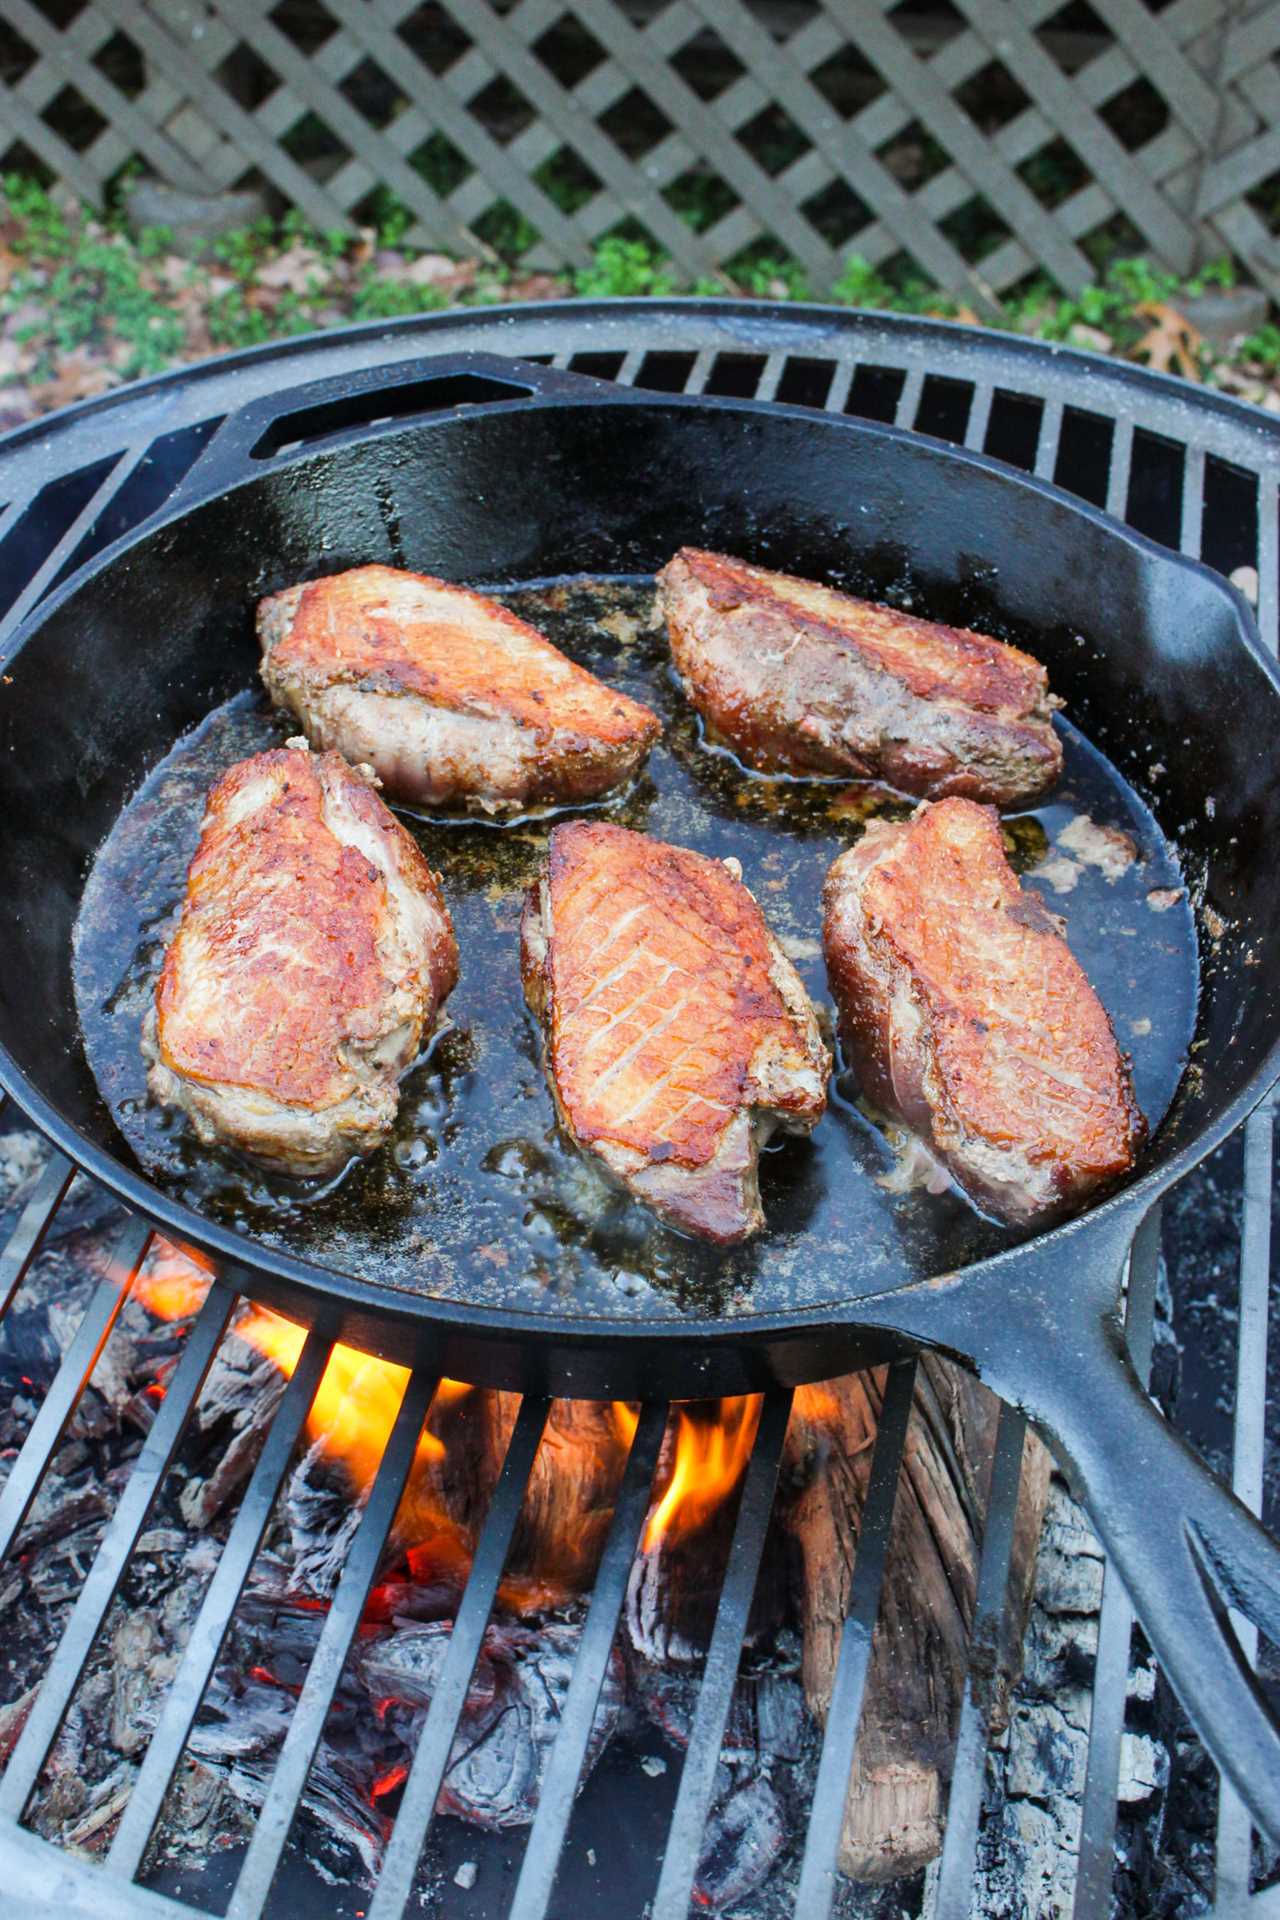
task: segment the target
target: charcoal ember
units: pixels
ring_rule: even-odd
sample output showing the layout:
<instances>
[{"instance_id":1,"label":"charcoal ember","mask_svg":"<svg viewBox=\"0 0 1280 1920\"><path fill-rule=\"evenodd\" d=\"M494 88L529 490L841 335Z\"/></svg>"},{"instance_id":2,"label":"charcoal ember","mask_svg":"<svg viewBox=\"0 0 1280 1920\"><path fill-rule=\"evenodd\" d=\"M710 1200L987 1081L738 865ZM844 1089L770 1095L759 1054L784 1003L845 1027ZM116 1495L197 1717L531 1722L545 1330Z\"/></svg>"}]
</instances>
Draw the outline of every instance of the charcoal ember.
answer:
<instances>
[{"instance_id":1,"label":"charcoal ember","mask_svg":"<svg viewBox=\"0 0 1280 1920\"><path fill-rule=\"evenodd\" d=\"M84 1707L77 1700L68 1710L44 1767L43 1780L32 1823L42 1838L60 1841L65 1830L83 1815L89 1802L89 1788L86 1783L86 1746L90 1731Z\"/></svg>"},{"instance_id":2,"label":"charcoal ember","mask_svg":"<svg viewBox=\"0 0 1280 1920\"><path fill-rule=\"evenodd\" d=\"M731 1700L721 1751L722 1761L755 1769L778 1761L791 1766L811 1757L820 1742L797 1673L771 1668L741 1673ZM701 1688L701 1675L687 1670L638 1667L631 1676L631 1695L642 1714L678 1749L687 1747Z\"/></svg>"},{"instance_id":3,"label":"charcoal ember","mask_svg":"<svg viewBox=\"0 0 1280 1920\"><path fill-rule=\"evenodd\" d=\"M322 1599L331 1598L341 1576L363 1511L363 1499L354 1498L351 1483L341 1468L329 1465L323 1441L317 1441L296 1464L286 1489L285 1511L292 1554L291 1586Z\"/></svg>"},{"instance_id":4,"label":"charcoal ember","mask_svg":"<svg viewBox=\"0 0 1280 1920\"><path fill-rule=\"evenodd\" d=\"M249 1823L242 1802L231 1795L221 1772L200 1762L187 1754L180 1765L165 1804L164 1833L168 1842L205 1856L213 1849L248 1833Z\"/></svg>"},{"instance_id":5,"label":"charcoal ember","mask_svg":"<svg viewBox=\"0 0 1280 1920\"><path fill-rule=\"evenodd\" d=\"M734 1779L728 1790L717 1798L709 1814L693 1890L695 1903L717 1913L755 1893L767 1880L787 1841L786 1823L778 1796L767 1775L749 1772Z\"/></svg>"},{"instance_id":6,"label":"charcoal ember","mask_svg":"<svg viewBox=\"0 0 1280 1920\"><path fill-rule=\"evenodd\" d=\"M123 1762L89 1790L85 1809L75 1821L65 1828L61 1837L63 1845L94 1853L101 1852L109 1843L116 1822L127 1804L133 1789L136 1773L132 1765Z\"/></svg>"},{"instance_id":7,"label":"charcoal ember","mask_svg":"<svg viewBox=\"0 0 1280 1920\"><path fill-rule=\"evenodd\" d=\"M89 1529L109 1512L109 1504L101 1487L89 1477L72 1486L51 1474L45 1477L15 1543L15 1551L31 1560L52 1548L61 1547L68 1539Z\"/></svg>"},{"instance_id":8,"label":"charcoal ember","mask_svg":"<svg viewBox=\"0 0 1280 1920\"><path fill-rule=\"evenodd\" d=\"M661 1667L634 1661L630 1664L630 1697L634 1708L675 1746L681 1749L687 1746L701 1685L701 1673L694 1670Z\"/></svg>"},{"instance_id":9,"label":"charcoal ember","mask_svg":"<svg viewBox=\"0 0 1280 1920\"><path fill-rule=\"evenodd\" d=\"M224 1764L274 1753L285 1737L295 1704L292 1696L269 1679L244 1676L220 1668L212 1675L188 1743L190 1752L211 1764Z\"/></svg>"},{"instance_id":10,"label":"charcoal ember","mask_svg":"<svg viewBox=\"0 0 1280 1920\"><path fill-rule=\"evenodd\" d=\"M31 1686L17 1700L0 1708L0 1768L6 1765L24 1729L39 1690L38 1686Z\"/></svg>"},{"instance_id":11,"label":"charcoal ember","mask_svg":"<svg viewBox=\"0 0 1280 1920\"><path fill-rule=\"evenodd\" d=\"M582 1629L577 1623L549 1622L535 1631L502 1622L488 1628L443 1783L441 1807L486 1829L529 1825L537 1808L544 1769L559 1728ZM415 1746L446 1654L451 1628L444 1623L402 1628L366 1650L360 1661L360 1677L387 1724L396 1730L409 1748ZM607 1670L582 1772L584 1781L618 1724L623 1701L624 1669L616 1653Z\"/></svg>"},{"instance_id":12,"label":"charcoal ember","mask_svg":"<svg viewBox=\"0 0 1280 1920\"><path fill-rule=\"evenodd\" d=\"M815 1744L816 1736L798 1676L766 1671L741 1676L734 1691L722 1746L722 1758L741 1764L799 1761Z\"/></svg>"},{"instance_id":13,"label":"charcoal ember","mask_svg":"<svg viewBox=\"0 0 1280 1920\"><path fill-rule=\"evenodd\" d=\"M183 1518L192 1529L208 1525L230 1498L246 1482L252 1472L285 1389L286 1379L275 1363L233 1333L221 1345L210 1368L197 1406L196 1431L217 1449L209 1475L188 1482L179 1502Z\"/></svg>"},{"instance_id":14,"label":"charcoal ember","mask_svg":"<svg viewBox=\"0 0 1280 1920\"><path fill-rule=\"evenodd\" d=\"M220 1667L211 1680L187 1749L200 1761L220 1771L230 1793L251 1809L261 1805L294 1710L294 1696L264 1672L230 1676ZM373 1803L380 1770L399 1743L386 1741L381 1762L363 1751L336 1751L330 1736L331 1725L339 1734L354 1708L340 1694L308 1776L301 1805L340 1846L358 1858L370 1883L376 1878L391 1825Z\"/></svg>"},{"instance_id":15,"label":"charcoal ember","mask_svg":"<svg viewBox=\"0 0 1280 1920\"><path fill-rule=\"evenodd\" d=\"M450 1570L423 1581L395 1578L383 1580L372 1590L366 1610L366 1618L389 1621L397 1626L440 1622L454 1618L465 1584L465 1578Z\"/></svg>"},{"instance_id":16,"label":"charcoal ember","mask_svg":"<svg viewBox=\"0 0 1280 1920\"><path fill-rule=\"evenodd\" d=\"M177 1656L170 1652L155 1616L149 1611L129 1610L123 1613L112 1635L110 1672L112 1689L108 1733L113 1749L127 1757L138 1753L146 1746L156 1701L170 1683L177 1666Z\"/></svg>"},{"instance_id":17,"label":"charcoal ember","mask_svg":"<svg viewBox=\"0 0 1280 1920\"><path fill-rule=\"evenodd\" d=\"M414 1709L428 1709L435 1691L451 1637L452 1622L408 1625L372 1642L358 1657L357 1670L362 1684L382 1711L392 1705ZM465 1713L479 1716L491 1710L499 1692L500 1636L513 1631L489 1627L469 1682Z\"/></svg>"}]
</instances>

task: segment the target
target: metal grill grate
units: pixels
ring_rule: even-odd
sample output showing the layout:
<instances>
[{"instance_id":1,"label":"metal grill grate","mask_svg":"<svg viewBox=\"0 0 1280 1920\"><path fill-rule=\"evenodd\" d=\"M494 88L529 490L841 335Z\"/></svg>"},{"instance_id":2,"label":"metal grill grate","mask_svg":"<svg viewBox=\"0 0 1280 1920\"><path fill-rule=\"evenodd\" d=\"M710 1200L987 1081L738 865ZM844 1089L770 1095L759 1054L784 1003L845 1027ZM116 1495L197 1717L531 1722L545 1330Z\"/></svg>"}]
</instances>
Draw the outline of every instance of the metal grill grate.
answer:
<instances>
[{"instance_id":1,"label":"metal grill grate","mask_svg":"<svg viewBox=\"0 0 1280 1920\"><path fill-rule=\"evenodd\" d=\"M618 303L436 319L318 339L174 375L16 434L0 451L2 636L65 573L162 504L223 414L259 392L356 368L476 345L665 391L744 393L891 420L989 451L1099 501L1168 543L1225 568L1256 568L1261 632L1274 648L1280 604L1280 424L1226 400L1123 367L935 324L736 306ZM106 1859L93 1866L61 1854L22 1829L23 1814L237 1303L220 1281L211 1287L0 1781L0 1866L20 1912L181 1917L197 1910L133 1883L331 1350L320 1334L310 1334L231 1528ZM264 1913L305 1782L410 1466L436 1380L412 1376L299 1697L227 1914L246 1920ZM684 1920L777 1479L791 1395L767 1395L742 1494L696 1713L652 1903L653 1920ZM552 1759L507 1911L517 1920L548 1914L594 1715L649 1497L668 1408L655 1403L642 1410L598 1572ZM549 1406L548 1402L524 1398L407 1784L368 1920L404 1912ZM891 1370L794 1909L808 1920L831 1910L840 1826L911 1403L914 1362ZM1235 1491L1258 1512L1262 1500L1273 1122L1267 1107L1246 1126L1233 1467ZM1110 1913L1119 1768L1132 1615L1119 1582L1108 1577L1102 1602L1074 1920ZM129 1220L0 1495L0 1555L9 1552L111 1328L147 1252L148 1229ZM988 1732L979 1687L964 1696L943 1859L925 1897L931 1920L963 1920L971 1908ZM1003 1605L1024 1435L1022 1416L1002 1410L979 1575L975 1644L991 1643ZM1225 1920L1276 1914L1277 1892L1250 1894L1250 1820L1226 1788L1220 1794L1215 1913ZM0 1255L0 1314L8 1312L65 1199L73 1170L55 1154ZM1129 1341L1140 1373L1149 1373L1161 1233L1153 1214L1134 1242L1128 1288Z\"/></svg>"}]
</instances>

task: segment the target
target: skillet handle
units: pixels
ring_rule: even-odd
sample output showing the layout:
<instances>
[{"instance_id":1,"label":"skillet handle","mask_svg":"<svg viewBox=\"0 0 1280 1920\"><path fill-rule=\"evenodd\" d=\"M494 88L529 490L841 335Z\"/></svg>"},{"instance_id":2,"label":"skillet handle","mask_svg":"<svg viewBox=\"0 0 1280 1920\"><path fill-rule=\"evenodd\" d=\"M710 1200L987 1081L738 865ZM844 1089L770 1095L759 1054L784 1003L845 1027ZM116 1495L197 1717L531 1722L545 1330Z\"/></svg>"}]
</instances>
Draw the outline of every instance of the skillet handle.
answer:
<instances>
[{"instance_id":1,"label":"skillet handle","mask_svg":"<svg viewBox=\"0 0 1280 1920\"><path fill-rule=\"evenodd\" d=\"M315 446L368 437L371 432L396 430L409 420L440 413L545 398L594 398L625 403L633 399L632 391L604 380L490 352L455 351L365 368L255 397L223 420L165 505L166 515L261 472L278 460L309 454Z\"/></svg>"},{"instance_id":2,"label":"skillet handle","mask_svg":"<svg viewBox=\"0 0 1280 1920\"><path fill-rule=\"evenodd\" d=\"M1094 1321L1093 1364L1063 1368L1050 1390L1030 1397L1029 1413L1076 1471L1093 1523L1124 1585L1156 1657L1215 1761L1272 1843L1280 1844L1280 1727L1234 1633L1228 1610L1244 1615L1272 1642L1280 1642L1280 1546L1172 1429L1145 1391L1129 1359L1116 1318Z\"/></svg>"},{"instance_id":3,"label":"skillet handle","mask_svg":"<svg viewBox=\"0 0 1280 1920\"><path fill-rule=\"evenodd\" d=\"M1239 1646L1228 1612L1243 1614L1272 1642L1280 1645L1280 1545L1174 1431L1145 1391L1130 1361L1117 1308L1119 1274L1145 1207L1123 1195L1063 1230L991 1261L984 1271L902 1290L872 1303L865 1317L908 1337L971 1358L987 1385L1027 1413L1073 1475L1094 1524L1162 1668L1210 1753L1268 1839L1280 1846L1280 1726Z\"/></svg>"}]
</instances>

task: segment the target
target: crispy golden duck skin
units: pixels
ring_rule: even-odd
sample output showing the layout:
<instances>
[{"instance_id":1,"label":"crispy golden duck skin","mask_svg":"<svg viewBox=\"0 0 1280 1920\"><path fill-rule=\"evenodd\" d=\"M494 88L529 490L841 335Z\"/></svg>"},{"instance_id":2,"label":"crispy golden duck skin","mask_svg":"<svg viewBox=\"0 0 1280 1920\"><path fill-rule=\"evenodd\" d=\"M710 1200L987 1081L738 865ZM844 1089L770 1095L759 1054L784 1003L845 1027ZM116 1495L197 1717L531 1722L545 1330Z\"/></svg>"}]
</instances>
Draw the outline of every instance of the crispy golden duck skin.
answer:
<instances>
[{"instance_id":1,"label":"crispy golden duck skin","mask_svg":"<svg viewBox=\"0 0 1280 1920\"><path fill-rule=\"evenodd\" d=\"M1060 776L1063 755L1050 718L1054 705L1043 666L1024 652L973 632L942 625L721 555L685 547L658 576L672 655L687 694L712 731L750 766L763 770L879 779L909 794L934 798L955 794L1006 806L1047 792Z\"/></svg>"},{"instance_id":2,"label":"crispy golden duck skin","mask_svg":"<svg viewBox=\"0 0 1280 1920\"><path fill-rule=\"evenodd\" d=\"M832 865L824 889L824 948L844 1046L868 1100L918 1133L974 1201L1009 1222L1023 1222L1064 1212L1130 1170L1147 1131L1107 1014L1036 890L1023 889L1005 857L997 816L991 809L956 797L921 807L906 823L877 822Z\"/></svg>"},{"instance_id":3,"label":"crispy golden duck skin","mask_svg":"<svg viewBox=\"0 0 1280 1920\"><path fill-rule=\"evenodd\" d=\"M625 782L644 760L662 730L656 714L571 661L534 628L496 600L427 576L372 564L289 589L260 602L258 618L262 678L275 702L297 716L314 748L334 748L350 762L372 765L389 797L417 806L458 807L492 813L591 800Z\"/></svg>"},{"instance_id":4,"label":"crispy golden duck skin","mask_svg":"<svg viewBox=\"0 0 1280 1920\"><path fill-rule=\"evenodd\" d=\"M723 1244L745 1239L764 1224L756 1174L760 1144L777 1127L807 1133L824 1112L830 1061L805 990L732 864L604 823L574 821L553 831L546 871L529 893L521 929L525 996L544 1029L548 1074L565 1132L616 1179L673 1226Z\"/></svg>"},{"instance_id":5,"label":"crispy golden duck skin","mask_svg":"<svg viewBox=\"0 0 1280 1920\"><path fill-rule=\"evenodd\" d=\"M151 1091L161 1102L185 1107L202 1139L230 1144L267 1167L303 1176L327 1175L384 1140L397 1113L399 1076L417 1055L457 977L457 945L436 877L364 775L333 754L311 755L303 742L259 754L230 768L211 792L177 930L169 947L144 1033Z\"/></svg>"}]
</instances>

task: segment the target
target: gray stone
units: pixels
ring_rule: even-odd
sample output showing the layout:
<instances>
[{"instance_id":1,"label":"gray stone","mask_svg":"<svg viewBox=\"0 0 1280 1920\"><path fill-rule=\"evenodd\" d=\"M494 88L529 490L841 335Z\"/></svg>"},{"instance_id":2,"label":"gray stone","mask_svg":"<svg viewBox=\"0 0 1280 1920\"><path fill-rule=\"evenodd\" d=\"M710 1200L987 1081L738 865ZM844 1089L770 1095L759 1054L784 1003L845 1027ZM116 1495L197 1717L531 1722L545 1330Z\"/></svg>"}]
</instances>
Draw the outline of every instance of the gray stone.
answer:
<instances>
[{"instance_id":1,"label":"gray stone","mask_svg":"<svg viewBox=\"0 0 1280 1920\"><path fill-rule=\"evenodd\" d=\"M186 193L155 180L141 180L129 189L124 203L129 226L136 232L146 228L167 228L173 235L173 250L187 258L198 258L210 253L216 240L229 232L247 228L271 212L264 192L254 188L207 195Z\"/></svg>"},{"instance_id":2,"label":"gray stone","mask_svg":"<svg viewBox=\"0 0 1280 1920\"><path fill-rule=\"evenodd\" d=\"M1224 345L1239 337L1255 333L1267 321L1269 306L1268 296L1262 289L1246 287L1215 288L1199 295L1180 298L1175 304L1183 317L1209 341Z\"/></svg>"}]
</instances>

